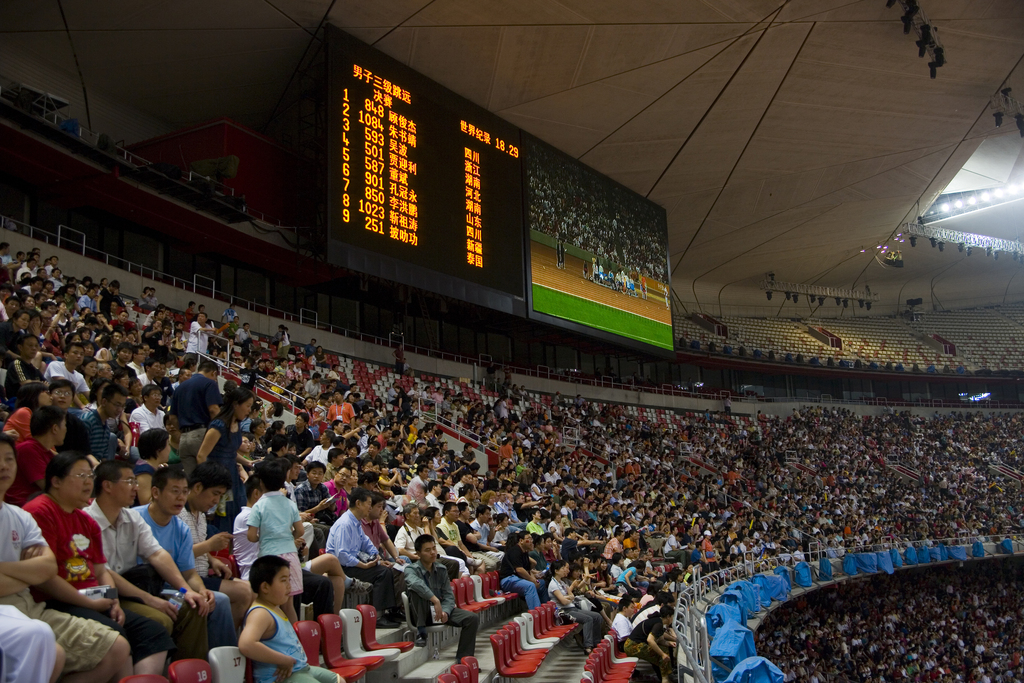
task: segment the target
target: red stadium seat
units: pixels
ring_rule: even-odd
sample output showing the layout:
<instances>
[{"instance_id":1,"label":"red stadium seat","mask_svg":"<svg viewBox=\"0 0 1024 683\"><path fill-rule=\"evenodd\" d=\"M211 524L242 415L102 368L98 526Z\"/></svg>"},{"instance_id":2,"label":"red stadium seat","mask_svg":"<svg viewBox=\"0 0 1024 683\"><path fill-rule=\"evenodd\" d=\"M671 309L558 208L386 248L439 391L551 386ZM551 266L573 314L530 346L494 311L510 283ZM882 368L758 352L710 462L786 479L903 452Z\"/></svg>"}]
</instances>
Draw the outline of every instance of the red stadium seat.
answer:
<instances>
[{"instance_id":1,"label":"red stadium seat","mask_svg":"<svg viewBox=\"0 0 1024 683\"><path fill-rule=\"evenodd\" d=\"M321 628L317 622L305 620L296 622L293 627L299 639L307 658L307 662L314 667L320 663ZM340 675L348 681L358 680L365 675L366 669L361 666L340 666L331 668L332 672Z\"/></svg>"},{"instance_id":2,"label":"red stadium seat","mask_svg":"<svg viewBox=\"0 0 1024 683\"><path fill-rule=\"evenodd\" d=\"M376 609L371 605L357 605L357 610L362 614L363 620L361 627L361 635L364 648L368 651L383 650L385 649L396 648L404 652L410 651L414 646L414 642L408 641L402 641L391 643L384 645L378 643L375 636L377 617Z\"/></svg>"},{"instance_id":3,"label":"red stadium seat","mask_svg":"<svg viewBox=\"0 0 1024 683\"><path fill-rule=\"evenodd\" d=\"M331 614L325 614L317 617L322 630L322 639L321 643L324 660L331 669L347 666L360 666L369 671L375 670L385 663L385 658L380 656L362 657L350 659L346 658L342 652L343 630L343 625L339 616Z\"/></svg>"},{"instance_id":4,"label":"red stadium seat","mask_svg":"<svg viewBox=\"0 0 1024 683\"><path fill-rule=\"evenodd\" d=\"M209 683L212 679L212 671L208 662L197 659L183 659L171 663L168 670L168 676L170 683Z\"/></svg>"}]
</instances>

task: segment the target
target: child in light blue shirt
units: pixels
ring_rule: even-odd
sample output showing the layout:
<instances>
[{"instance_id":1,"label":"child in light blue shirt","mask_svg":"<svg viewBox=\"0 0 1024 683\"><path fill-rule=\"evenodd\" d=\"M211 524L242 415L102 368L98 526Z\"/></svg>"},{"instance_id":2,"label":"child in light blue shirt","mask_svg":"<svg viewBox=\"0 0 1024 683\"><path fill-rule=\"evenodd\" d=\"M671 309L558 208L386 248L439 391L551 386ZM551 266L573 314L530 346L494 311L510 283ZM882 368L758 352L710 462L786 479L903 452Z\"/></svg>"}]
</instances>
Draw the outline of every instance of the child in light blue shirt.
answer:
<instances>
[{"instance_id":1,"label":"child in light blue shirt","mask_svg":"<svg viewBox=\"0 0 1024 683\"><path fill-rule=\"evenodd\" d=\"M259 542L259 557L275 555L289 561L291 596L301 595L303 591L302 571L297 551L296 541L303 536L303 526L296 504L281 493L291 462L285 458L274 458L260 467L259 472L263 494L253 506L249 516L247 537L250 542ZM293 624L298 620L293 601L289 599L282 608Z\"/></svg>"}]
</instances>

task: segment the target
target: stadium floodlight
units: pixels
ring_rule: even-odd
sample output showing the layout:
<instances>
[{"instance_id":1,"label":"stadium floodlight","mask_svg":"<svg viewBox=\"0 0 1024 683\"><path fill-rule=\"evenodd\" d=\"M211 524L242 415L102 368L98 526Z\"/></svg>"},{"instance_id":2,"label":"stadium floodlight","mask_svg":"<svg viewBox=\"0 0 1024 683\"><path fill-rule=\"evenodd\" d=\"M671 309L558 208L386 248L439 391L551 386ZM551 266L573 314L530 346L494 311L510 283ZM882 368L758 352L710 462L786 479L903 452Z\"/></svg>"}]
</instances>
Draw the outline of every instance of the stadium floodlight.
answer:
<instances>
[{"instance_id":1,"label":"stadium floodlight","mask_svg":"<svg viewBox=\"0 0 1024 683\"><path fill-rule=\"evenodd\" d=\"M936 244L945 243L958 244L958 251L966 251L967 255L972 254L972 248L984 248L989 255L996 251L1007 253L1024 255L1024 246L1018 240L1010 240L977 234L950 230L933 225L923 225L916 223L907 223L902 226L904 232L914 236L935 240Z\"/></svg>"},{"instance_id":2,"label":"stadium floodlight","mask_svg":"<svg viewBox=\"0 0 1024 683\"><path fill-rule=\"evenodd\" d=\"M835 298L838 302L842 299L853 299L870 300L876 302L880 301L879 295L873 293L867 288L860 290L813 285L765 279L760 282L760 290L767 292L779 292L785 294L787 300L797 301L800 294L806 295L809 299L828 298Z\"/></svg>"}]
</instances>

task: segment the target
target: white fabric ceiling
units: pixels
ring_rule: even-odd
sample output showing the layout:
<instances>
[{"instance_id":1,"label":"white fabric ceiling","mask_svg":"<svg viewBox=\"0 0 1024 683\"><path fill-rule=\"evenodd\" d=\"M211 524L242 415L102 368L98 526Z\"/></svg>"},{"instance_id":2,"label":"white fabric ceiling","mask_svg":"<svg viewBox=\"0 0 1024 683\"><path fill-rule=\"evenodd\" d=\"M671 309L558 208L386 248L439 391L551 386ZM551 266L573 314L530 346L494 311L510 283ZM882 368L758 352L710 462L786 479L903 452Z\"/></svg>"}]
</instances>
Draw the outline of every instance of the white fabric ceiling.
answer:
<instances>
[{"instance_id":1,"label":"white fabric ceiling","mask_svg":"<svg viewBox=\"0 0 1024 683\"><path fill-rule=\"evenodd\" d=\"M987 101L1007 84L1023 95L1024 4L1016 0L919 0L945 44L948 63L932 81L911 37L903 35L898 8L886 9L884 0L417 0L235 0L158 2L151 0L8 0L0 5L0 50L23 52L84 80L85 86L176 127L223 115L260 128L274 108L321 22L331 22L664 206L668 212L674 289L686 306L713 312L808 314L807 304L767 303L755 285L769 269L781 280L845 287L869 285L885 299L873 312L890 311L902 298L937 295L946 306L1024 298L1024 285L1006 288L1017 267L1011 260L957 262L956 254L904 249L906 268L883 268L871 252L930 204L987 137L1017 134L1012 125L995 130Z\"/></svg>"}]
</instances>

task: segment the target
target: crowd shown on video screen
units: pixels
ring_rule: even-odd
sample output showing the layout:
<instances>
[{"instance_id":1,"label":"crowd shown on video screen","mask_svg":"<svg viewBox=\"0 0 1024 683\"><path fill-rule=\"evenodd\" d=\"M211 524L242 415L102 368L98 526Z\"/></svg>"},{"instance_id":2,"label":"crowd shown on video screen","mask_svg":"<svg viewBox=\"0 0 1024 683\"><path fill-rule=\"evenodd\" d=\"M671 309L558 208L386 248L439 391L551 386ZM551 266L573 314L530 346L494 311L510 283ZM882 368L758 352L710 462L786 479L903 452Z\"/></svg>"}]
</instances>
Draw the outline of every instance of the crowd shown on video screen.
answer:
<instances>
[{"instance_id":1,"label":"crowd shown on video screen","mask_svg":"<svg viewBox=\"0 0 1024 683\"><path fill-rule=\"evenodd\" d=\"M619 265L631 273L667 283L667 234L664 219L658 208L624 189L598 177L596 173L566 159L553 150L535 144L527 156L527 169L529 188L529 218L531 228Z\"/></svg>"}]
</instances>

